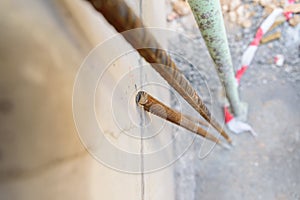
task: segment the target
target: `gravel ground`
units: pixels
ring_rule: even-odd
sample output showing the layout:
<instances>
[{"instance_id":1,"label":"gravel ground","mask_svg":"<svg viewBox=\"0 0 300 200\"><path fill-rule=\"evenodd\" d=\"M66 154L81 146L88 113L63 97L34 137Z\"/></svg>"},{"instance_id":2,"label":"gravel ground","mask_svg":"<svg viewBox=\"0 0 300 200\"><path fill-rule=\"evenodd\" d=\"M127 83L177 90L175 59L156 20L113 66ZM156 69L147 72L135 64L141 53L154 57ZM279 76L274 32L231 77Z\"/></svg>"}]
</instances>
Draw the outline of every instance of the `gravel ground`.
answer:
<instances>
[{"instance_id":1,"label":"gravel ground","mask_svg":"<svg viewBox=\"0 0 300 200\"><path fill-rule=\"evenodd\" d=\"M248 115L248 121L259 135L255 140L248 132L240 135L229 134L235 140L235 145L230 151L217 147L204 159L199 158L199 148L205 149L202 139L196 138L192 146L175 165L176 171L177 200L220 199L300 199L300 152L299 148L300 142L300 33L300 25L291 28L287 22L272 31L281 31L282 36L279 40L260 46L253 62L241 81L240 93L243 101L247 102L249 106ZM223 121L222 105L224 100L224 94L211 60L208 56L206 48L191 14L168 23L170 28L193 38L193 43L189 42L183 37L174 38L169 44L169 49L183 55L188 62L179 57L173 56L177 64L201 95L220 123ZM229 43L234 65L236 68L240 65L242 54L245 49L254 36L259 25L262 21L263 9L259 6L252 6L255 14L252 18L253 26L248 29L244 29L234 24L225 22L227 27ZM179 133L186 132L186 134L176 134L183 143L190 140L192 136L189 132L176 128L175 132ZM283 66L279 67L274 64L274 58L275 54L283 54L286 60ZM186 110L191 110L185 103ZM175 147L175 151L181 148ZM176 102L172 103L176 107Z\"/></svg>"}]
</instances>

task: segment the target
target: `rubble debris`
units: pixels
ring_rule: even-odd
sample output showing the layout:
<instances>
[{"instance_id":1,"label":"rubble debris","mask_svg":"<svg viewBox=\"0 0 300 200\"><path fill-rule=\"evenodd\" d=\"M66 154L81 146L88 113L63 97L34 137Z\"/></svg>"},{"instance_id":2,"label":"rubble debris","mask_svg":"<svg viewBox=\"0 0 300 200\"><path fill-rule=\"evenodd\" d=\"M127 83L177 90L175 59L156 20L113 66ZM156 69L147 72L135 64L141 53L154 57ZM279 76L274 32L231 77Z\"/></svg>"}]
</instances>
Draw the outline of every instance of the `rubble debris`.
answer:
<instances>
[{"instance_id":1,"label":"rubble debris","mask_svg":"<svg viewBox=\"0 0 300 200\"><path fill-rule=\"evenodd\" d=\"M262 44L264 44L272 41L275 40L279 39L281 36L281 32L276 32L272 34L270 34L262 38L261 43Z\"/></svg>"},{"instance_id":2,"label":"rubble debris","mask_svg":"<svg viewBox=\"0 0 300 200\"><path fill-rule=\"evenodd\" d=\"M183 16L188 15L191 11L191 10L187 2L180 0L178 1L176 1L172 2L173 11L179 15L179 16Z\"/></svg>"},{"instance_id":3,"label":"rubble debris","mask_svg":"<svg viewBox=\"0 0 300 200\"><path fill-rule=\"evenodd\" d=\"M300 3L296 4L293 4L289 5L284 8L284 12L287 12L300 13Z\"/></svg>"},{"instance_id":4,"label":"rubble debris","mask_svg":"<svg viewBox=\"0 0 300 200\"><path fill-rule=\"evenodd\" d=\"M279 8L284 8L284 12L287 14L300 12L300 3L294 4L286 5L286 0L255 0L251 3L247 3L241 0L221 0L222 10L226 19L227 16L227 19L231 22L241 26L241 27L246 28L250 28L252 25L252 21L251 17L255 15L256 11L255 6L261 6L263 9L263 17L267 17L268 16L272 13L274 9ZM291 20L293 21L291 25L296 24L296 20ZM285 16L289 18L293 15L291 15ZM280 20L280 24L284 22Z\"/></svg>"},{"instance_id":5,"label":"rubble debris","mask_svg":"<svg viewBox=\"0 0 300 200\"><path fill-rule=\"evenodd\" d=\"M254 13L251 13L249 9L250 5L248 4L244 4L240 1L242 0L221 0L222 8L222 9L224 13L227 12L228 14L229 15L224 15L229 17L229 21L233 23L239 24L241 26L245 28L247 28L251 27L252 24L251 19L250 19L253 14Z\"/></svg>"},{"instance_id":6,"label":"rubble debris","mask_svg":"<svg viewBox=\"0 0 300 200\"><path fill-rule=\"evenodd\" d=\"M289 20L289 24L293 27L297 26L300 22L300 15L295 15L294 17Z\"/></svg>"},{"instance_id":7,"label":"rubble debris","mask_svg":"<svg viewBox=\"0 0 300 200\"><path fill-rule=\"evenodd\" d=\"M191 10L187 2L186 2L182 0L177 0L175 1L171 1L172 11L167 17L167 21L170 22L180 17L185 16L191 13Z\"/></svg>"}]
</instances>

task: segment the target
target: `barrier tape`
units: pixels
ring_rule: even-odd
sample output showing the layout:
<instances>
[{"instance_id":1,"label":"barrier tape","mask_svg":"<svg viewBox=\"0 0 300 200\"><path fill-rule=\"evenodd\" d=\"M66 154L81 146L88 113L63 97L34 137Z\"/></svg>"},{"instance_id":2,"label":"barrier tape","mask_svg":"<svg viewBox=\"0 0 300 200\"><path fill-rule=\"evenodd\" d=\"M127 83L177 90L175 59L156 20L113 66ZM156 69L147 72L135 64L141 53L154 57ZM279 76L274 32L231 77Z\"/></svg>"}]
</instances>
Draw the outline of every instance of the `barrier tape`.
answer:
<instances>
[{"instance_id":1,"label":"barrier tape","mask_svg":"<svg viewBox=\"0 0 300 200\"><path fill-rule=\"evenodd\" d=\"M284 12L282 8L277 8L273 10L273 11L263 22L258 29L256 33L254 38L247 48L243 54L242 59L242 63L241 67L237 70L235 77L238 84L239 85L242 77L245 73L246 71L249 67L254 57L262 38L268 31L274 23L277 17L281 15L285 16L286 20L288 20L292 18L293 14L292 12ZM228 128L233 132L237 134L244 132L249 131L255 136L257 135L251 127L251 126L237 119L231 114L229 110L229 106L224 105L224 110L225 122ZM295 0L287 0L286 3L287 5L296 3L295 2Z\"/></svg>"}]
</instances>

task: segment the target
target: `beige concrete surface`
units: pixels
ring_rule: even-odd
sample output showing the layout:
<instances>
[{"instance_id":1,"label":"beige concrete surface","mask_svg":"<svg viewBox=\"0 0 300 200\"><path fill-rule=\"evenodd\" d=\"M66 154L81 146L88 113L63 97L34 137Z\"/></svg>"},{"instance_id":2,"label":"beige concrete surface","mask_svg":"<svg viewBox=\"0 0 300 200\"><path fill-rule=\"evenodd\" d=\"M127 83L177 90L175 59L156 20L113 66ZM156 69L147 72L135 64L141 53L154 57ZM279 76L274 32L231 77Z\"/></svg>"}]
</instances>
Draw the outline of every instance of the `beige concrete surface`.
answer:
<instances>
[{"instance_id":1,"label":"beige concrete surface","mask_svg":"<svg viewBox=\"0 0 300 200\"><path fill-rule=\"evenodd\" d=\"M76 73L84 58L92 47L111 36L115 31L85 2L79 0L73 1L45 0L41 1L3 0L0 4L0 199L8 200L63 199L141 199L141 195L147 199L173 199L173 174L172 167L144 176L144 184L141 183L141 175L135 175L118 172L99 163L86 151L77 134L72 115L72 91ZM146 16L149 24L164 26L163 20L164 12L157 15L151 20L151 12L162 3L156 1L152 3L147 2ZM138 1L131 1L130 4L138 7ZM121 68L121 60L116 64ZM166 93L164 98L169 99ZM163 9L162 5L159 9Z\"/></svg>"}]
</instances>

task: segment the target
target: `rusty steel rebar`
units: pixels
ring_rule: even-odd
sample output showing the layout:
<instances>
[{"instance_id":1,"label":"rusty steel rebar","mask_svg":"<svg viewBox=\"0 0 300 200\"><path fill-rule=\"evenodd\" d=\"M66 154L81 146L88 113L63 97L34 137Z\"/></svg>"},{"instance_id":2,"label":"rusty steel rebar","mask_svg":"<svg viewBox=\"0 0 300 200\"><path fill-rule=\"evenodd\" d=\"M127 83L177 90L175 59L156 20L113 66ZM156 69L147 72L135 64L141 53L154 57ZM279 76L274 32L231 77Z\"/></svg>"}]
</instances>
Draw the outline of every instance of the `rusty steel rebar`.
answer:
<instances>
[{"instance_id":1,"label":"rusty steel rebar","mask_svg":"<svg viewBox=\"0 0 300 200\"><path fill-rule=\"evenodd\" d=\"M183 116L193 122L206 127L209 127L209 125L206 121L198 119L192 116L184 114L182 114Z\"/></svg>"},{"instance_id":2,"label":"rusty steel rebar","mask_svg":"<svg viewBox=\"0 0 300 200\"><path fill-rule=\"evenodd\" d=\"M143 91L139 91L137 95L136 96L136 100L137 104L143 107L146 111L151 113L168 121L186 129L201 136L219 144L221 144L221 141L211 134L199 126L193 121L188 117L173 109L172 109L153 97L149 94Z\"/></svg>"},{"instance_id":3,"label":"rusty steel rebar","mask_svg":"<svg viewBox=\"0 0 300 200\"><path fill-rule=\"evenodd\" d=\"M108 22L120 33L134 29L135 29L134 34L123 34L123 36L138 52L169 84L206 120L230 143L232 142L228 135L215 119L212 116L210 112L201 99L195 90L184 76L178 69L167 52L163 50L151 33L145 28L141 20L135 14L129 6L122 0L87 0L92 4L97 11L101 13Z\"/></svg>"}]
</instances>

